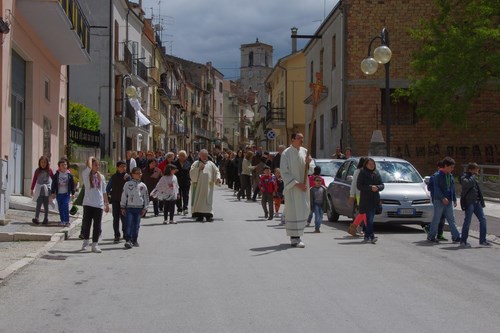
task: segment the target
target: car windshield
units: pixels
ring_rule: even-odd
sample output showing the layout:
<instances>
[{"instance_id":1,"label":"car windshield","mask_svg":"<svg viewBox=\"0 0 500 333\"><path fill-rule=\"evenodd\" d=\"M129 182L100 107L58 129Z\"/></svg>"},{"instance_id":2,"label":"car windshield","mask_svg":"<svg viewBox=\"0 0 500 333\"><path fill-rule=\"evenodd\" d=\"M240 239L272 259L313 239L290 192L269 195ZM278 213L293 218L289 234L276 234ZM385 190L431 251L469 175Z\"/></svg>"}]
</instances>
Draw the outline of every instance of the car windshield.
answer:
<instances>
[{"instance_id":1,"label":"car windshield","mask_svg":"<svg viewBox=\"0 0 500 333\"><path fill-rule=\"evenodd\" d=\"M325 161L319 161L315 160L315 165L321 167L321 176L325 176L334 177L337 171L341 164L341 162Z\"/></svg>"},{"instance_id":2,"label":"car windshield","mask_svg":"<svg viewBox=\"0 0 500 333\"><path fill-rule=\"evenodd\" d=\"M421 176L416 170L410 163L403 162L385 161L376 161L376 167L381 176L383 183L420 183L423 181Z\"/></svg>"}]
</instances>

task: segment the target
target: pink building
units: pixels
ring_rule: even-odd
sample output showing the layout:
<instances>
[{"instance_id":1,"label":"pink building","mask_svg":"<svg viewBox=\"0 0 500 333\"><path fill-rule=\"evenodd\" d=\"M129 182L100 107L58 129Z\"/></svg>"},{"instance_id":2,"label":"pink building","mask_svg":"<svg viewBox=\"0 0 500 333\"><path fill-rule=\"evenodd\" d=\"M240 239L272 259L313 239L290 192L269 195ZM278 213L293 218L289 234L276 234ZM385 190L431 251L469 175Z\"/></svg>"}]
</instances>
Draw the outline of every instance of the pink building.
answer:
<instances>
[{"instance_id":1,"label":"pink building","mask_svg":"<svg viewBox=\"0 0 500 333\"><path fill-rule=\"evenodd\" d=\"M0 60L0 96L1 104L0 127L0 154L3 174L8 176L0 180L4 189L2 202L7 202L10 195L30 195L31 178L38 164L39 157L43 155L49 156L52 168L56 168L58 159L65 154L67 139L67 87L69 76L66 65L85 64L90 63L89 48L89 25L81 10L77 0L0 0L0 13L5 29L1 29Z\"/></svg>"}]
</instances>

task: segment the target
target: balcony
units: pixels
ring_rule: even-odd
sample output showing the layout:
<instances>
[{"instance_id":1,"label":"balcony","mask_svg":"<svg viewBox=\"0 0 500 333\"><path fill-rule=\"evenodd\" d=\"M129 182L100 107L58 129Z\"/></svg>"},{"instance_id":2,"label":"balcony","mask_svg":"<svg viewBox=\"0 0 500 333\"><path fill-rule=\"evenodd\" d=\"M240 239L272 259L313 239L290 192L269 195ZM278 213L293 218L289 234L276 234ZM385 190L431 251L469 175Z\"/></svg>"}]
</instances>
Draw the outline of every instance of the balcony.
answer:
<instances>
[{"instance_id":1,"label":"balcony","mask_svg":"<svg viewBox=\"0 0 500 333\"><path fill-rule=\"evenodd\" d=\"M146 65L142 62L138 60L136 60L135 69L135 73L133 74L137 77L135 77L136 80L133 79L135 85L140 87L144 87L148 86L148 69ZM143 81L141 82L136 82L138 81Z\"/></svg>"},{"instance_id":2,"label":"balcony","mask_svg":"<svg viewBox=\"0 0 500 333\"><path fill-rule=\"evenodd\" d=\"M212 132L205 129L200 128L196 128L195 131L195 135L199 137L204 138L211 140L212 138Z\"/></svg>"},{"instance_id":3,"label":"balcony","mask_svg":"<svg viewBox=\"0 0 500 333\"><path fill-rule=\"evenodd\" d=\"M157 91L160 96L160 100L165 103L171 103L172 94L171 93L170 89L166 83L161 83L159 87L158 86Z\"/></svg>"},{"instance_id":4,"label":"balcony","mask_svg":"<svg viewBox=\"0 0 500 333\"><path fill-rule=\"evenodd\" d=\"M61 64L65 65L90 64L90 26L77 0L51 0L47 1L31 0L17 0L16 5L17 13L24 17L26 21L32 28L36 35L35 40L40 40Z\"/></svg>"},{"instance_id":5,"label":"balcony","mask_svg":"<svg viewBox=\"0 0 500 333\"><path fill-rule=\"evenodd\" d=\"M161 121L160 113L159 109L155 108L156 107L151 107L150 110L150 119L154 127L155 126L160 126L160 119Z\"/></svg>"},{"instance_id":6,"label":"balcony","mask_svg":"<svg viewBox=\"0 0 500 333\"><path fill-rule=\"evenodd\" d=\"M183 106L181 102L180 97L179 91L173 91L171 97L171 104L178 107L182 108Z\"/></svg>"},{"instance_id":7,"label":"balcony","mask_svg":"<svg viewBox=\"0 0 500 333\"><path fill-rule=\"evenodd\" d=\"M150 69L149 67L149 72L148 81L150 85L156 85L160 84L160 76L159 69L156 67L151 67Z\"/></svg>"},{"instance_id":8,"label":"balcony","mask_svg":"<svg viewBox=\"0 0 500 333\"><path fill-rule=\"evenodd\" d=\"M138 112L134 108L131 103L127 100L126 104L125 121L125 127L134 128L132 129L137 129L144 132L149 132L150 128L150 124L146 125L139 125Z\"/></svg>"},{"instance_id":9,"label":"balcony","mask_svg":"<svg viewBox=\"0 0 500 333\"><path fill-rule=\"evenodd\" d=\"M279 126L285 126L286 118L286 108L272 108L271 110L267 112L266 117L266 123L269 125L278 127Z\"/></svg>"},{"instance_id":10,"label":"balcony","mask_svg":"<svg viewBox=\"0 0 500 333\"><path fill-rule=\"evenodd\" d=\"M122 74L127 74L131 73L132 69L133 61L132 53L128 47L126 43L122 42L124 43L119 43L120 47L118 49L118 54L115 54L115 60L116 60L115 64L117 68L120 72Z\"/></svg>"}]
</instances>

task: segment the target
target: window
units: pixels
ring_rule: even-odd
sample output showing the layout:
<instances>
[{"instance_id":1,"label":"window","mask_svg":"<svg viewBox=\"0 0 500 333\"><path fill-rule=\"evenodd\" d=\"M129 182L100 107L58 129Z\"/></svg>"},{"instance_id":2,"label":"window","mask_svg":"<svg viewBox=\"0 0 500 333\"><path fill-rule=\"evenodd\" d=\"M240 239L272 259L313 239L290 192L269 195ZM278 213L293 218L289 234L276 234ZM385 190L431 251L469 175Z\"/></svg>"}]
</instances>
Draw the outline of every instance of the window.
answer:
<instances>
[{"instance_id":1,"label":"window","mask_svg":"<svg viewBox=\"0 0 500 333\"><path fill-rule=\"evenodd\" d=\"M320 149L323 150L324 150L324 115L322 115L321 114L319 123L320 137Z\"/></svg>"},{"instance_id":2,"label":"window","mask_svg":"<svg viewBox=\"0 0 500 333\"><path fill-rule=\"evenodd\" d=\"M333 129L337 127L338 125L338 107L336 106L332 108L331 111L332 120L330 128Z\"/></svg>"},{"instance_id":3,"label":"window","mask_svg":"<svg viewBox=\"0 0 500 333\"><path fill-rule=\"evenodd\" d=\"M47 79L45 79L44 82L44 96L46 100L50 102L50 81Z\"/></svg>"},{"instance_id":4,"label":"window","mask_svg":"<svg viewBox=\"0 0 500 333\"><path fill-rule=\"evenodd\" d=\"M410 103L408 97L399 97L397 100L391 97L391 125L413 125L417 123L416 109L415 105ZM381 89L381 102L382 108L381 123L385 125L387 116L385 108L385 89ZM390 95L392 96L395 90L390 88Z\"/></svg>"},{"instance_id":5,"label":"window","mask_svg":"<svg viewBox=\"0 0 500 333\"><path fill-rule=\"evenodd\" d=\"M279 102L278 104L280 108L284 107L285 105L284 96L284 92L280 92L279 95Z\"/></svg>"},{"instance_id":6,"label":"window","mask_svg":"<svg viewBox=\"0 0 500 333\"><path fill-rule=\"evenodd\" d=\"M332 38L332 56L331 60L332 62L332 66L331 68L332 70L336 68L336 36L335 34Z\"/></svg>"},{"instance_id":7,"label":"window","mask_svg":"<svg viewBox=\"0 0 500 333\"><path fill-rule=\"evenodd\" d=\"M249 54L249 60L248 67L253 67L254 55L253 51L252 50Z\"/></svg>"},{"instance_id":8,"label":"window","mask_svg":"<svg viewBox=\"0 0 500 333\"><path fill-rule=\"evenodd\" d=\"M219 92L222 93L223 91L223 83L221 82L219 82Z\"/></svg>"}]
</instances>

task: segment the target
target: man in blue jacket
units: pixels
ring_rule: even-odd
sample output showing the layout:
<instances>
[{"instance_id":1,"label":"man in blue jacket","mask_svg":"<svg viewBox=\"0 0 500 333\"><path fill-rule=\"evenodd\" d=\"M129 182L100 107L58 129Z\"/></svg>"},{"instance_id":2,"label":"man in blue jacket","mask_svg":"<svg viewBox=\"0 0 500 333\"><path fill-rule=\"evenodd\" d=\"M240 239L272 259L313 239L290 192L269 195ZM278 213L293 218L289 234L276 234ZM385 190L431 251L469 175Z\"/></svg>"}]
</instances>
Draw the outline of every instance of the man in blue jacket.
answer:
<instances>
[{"instance_id":1,"label":"man in blue jacket","mask_svg":"<svg viewBox=\"0 0 500 333\"><path fill-rule=\"evenodd\" d=\"M452 236L452 241L455 243L460 242L460 234L456 226L453 209L457 205L457 201L453 176L451 173L454 169L455 165L455 161L450 157L445 157L442 162L442 169L434 176L434 196L433 200L434 210L433 218L427 238L428 241L436 243L440 242L436 238L439 221L443 215L444 215L449 225Z\"/></svg>"}]
</instances>

